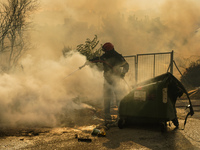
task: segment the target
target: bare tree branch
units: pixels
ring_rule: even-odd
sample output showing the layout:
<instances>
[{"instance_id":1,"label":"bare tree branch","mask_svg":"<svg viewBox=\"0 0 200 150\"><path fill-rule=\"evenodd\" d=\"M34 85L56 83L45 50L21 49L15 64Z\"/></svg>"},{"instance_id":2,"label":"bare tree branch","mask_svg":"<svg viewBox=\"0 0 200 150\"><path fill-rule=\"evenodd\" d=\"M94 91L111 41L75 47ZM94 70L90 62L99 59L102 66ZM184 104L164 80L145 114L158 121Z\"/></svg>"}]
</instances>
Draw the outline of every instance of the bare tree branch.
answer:
<instances>
[{"instance_id":1,"label":"bare tree branch","mask_svg":"<svg viewBox=\"0 0 200 150\"><path fill-rule=\"evenodd\" d=\"M4 52L8 52L9 51L8 67L10 68L16 65L19 59L27 49L26 42L24 39L24 33L29 23L28 21L27 21L30 15L37 7L37 0L8 0L5 2L0 4L0 11L1 9L0 16L0 55L4 54ZM7 53L5 54L8 55Z\"/></svg>"}]
</instances>

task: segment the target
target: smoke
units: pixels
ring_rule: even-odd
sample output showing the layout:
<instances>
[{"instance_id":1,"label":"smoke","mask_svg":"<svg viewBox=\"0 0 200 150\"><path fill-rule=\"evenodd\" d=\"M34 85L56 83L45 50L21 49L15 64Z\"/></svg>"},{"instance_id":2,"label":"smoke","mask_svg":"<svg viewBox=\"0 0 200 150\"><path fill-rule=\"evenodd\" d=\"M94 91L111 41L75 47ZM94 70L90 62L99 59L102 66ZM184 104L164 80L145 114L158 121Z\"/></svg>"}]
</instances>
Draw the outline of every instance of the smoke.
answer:
<instances>
[{"instance_id":1,"label":"smoke","mask_svg":"<svg viewBox=\"0 0 200 150\"><path fill-rule=\"evenodd\" d=\"M65 119L68 118L65 122L70 122L69 118L73 120L73 110L86 108L86 106L77 104L74 100L75 98L80 97L80 103L82 98L84 98L92 103L100 104L101 107L102 99L102 88L103 82L102 73L93 68L93 69L87 66L83 69L79 70L72 75L66 78L66 76L74 70L81 66L85 62L86 58L78 53L76 52L66 59L62 57L57 61L51 60L38 60L34 57L30 55L26 55L28 56L22 60L22 64L25 72L20 72L13 74L2 74L0 77L0 96L1 94L0 103L0 119L1 125L12 126L17 125L32 126L36 125L45 126L52 126L59 125L60 121L60 116L65 113Z\"/></svg>"},{"instance_id":2,"label":"smoke","mask_svg":"<svg viewBox=\"0 0 200 150\"><path fill-rule=\"evenodd\" d=\"M182 1L178 0L179 1L173 1L169 0L164 6L163 4L161 15L163 19L165 22L165 26L167 26L169 32L167 36L173 43L175 50L179 53L185 53L185 55L189 55L198 54L199 56L199 46L197 46L197 40L199 40L199 37L197 37L200 24L199 5L199 1L190 1L186 0Z\"/></svg>"},{"instance_id":3,"label":"smoke","mask_svg":"<svg viewBox=\"0 0 200 150\"><path fill-rule=\"evenodd\" d=\"M139 53L175 51L175 58L189 57L191 55L199 55L199 45L200 35L199 31L200 19L200 6L198 0L155 0L151 1L145 0L123 0L103 0L99 1L85 0L79 0L79 2L72 0L41 0L40 7L37 12L32 15L33 21L33 28L30 32L29 40L33 43L33 48L22 58L21 62L24 71L19 71L12 74L4 74L0 75L0 122L11 125L26 124L31 124L33 123L45 125L54 125L58 124L57 115L62 114L65 110L69 110L68 115L72 117L71 110L79 108L81 106L74 103L73 99L80 96L92 101L102 101L103 76L101 72L87 66L66 78L66 76L80 67L86 61L85 57L77 53L72 53L70 57L66 58L61 58L63 46L68 46L75 50L77 45L84 43L87 38L92 39L96 34L100 42L97 48L103 43L108 41L113 43L116 50L124 55L134 55Z\"/></svg>"},{"instance_id":4,"label":"smoke","mask_svg":"<svg viewBox=\"0 0 200 150\"><path fill-rule=\"evenodd\" d=\"M34 41L42 39L44 45L49 47L57 56L59 57L58 50L56 54L55 49L60 50L64 45L74 48L79 44L84 42L86 38L93 38L95 34L98 36L101 44L108 41L112 42L115 46L116 50L125 55L133 55L138 53L155 52L164 52L173 50L178 53L183 54L184 51L184 56L193 55L197 53L199 54L199 45L198 43L199 39L198 32L200 20L199 21L200 16L199 1L195 0L190 1L188 0L180 0L176 1L170 0L152 1L150 2L146 0L140 1L133 1L129 0L123 1L115 0L105 1L106 0L100 1L82 0L77 3L71 0L63 1L65 0L52 1L43 0L41 3L41 9L35 16L35 22L38 26L37 31L39 32L34 33Z\"/></svg>"}]
</instances>

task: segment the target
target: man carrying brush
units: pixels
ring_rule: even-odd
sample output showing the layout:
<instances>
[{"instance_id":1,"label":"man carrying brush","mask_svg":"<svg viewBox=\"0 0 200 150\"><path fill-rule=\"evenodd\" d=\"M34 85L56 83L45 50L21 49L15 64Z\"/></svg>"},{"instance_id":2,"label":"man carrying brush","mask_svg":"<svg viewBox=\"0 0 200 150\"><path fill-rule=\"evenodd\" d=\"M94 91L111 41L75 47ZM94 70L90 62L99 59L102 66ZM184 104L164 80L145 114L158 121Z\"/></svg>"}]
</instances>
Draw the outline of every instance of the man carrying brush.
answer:
<instances>
[{"instance_id":1,"label":"man carrying brush","mask_svg":"<svg viewBox=\"0 0 200 150\"><path fill-rule=\"evenodd\" d=\"M120 90L119 83L121 78L124 78L125 74L127 73L129 69L129 65L126 61L123 56L116 51L115 50L113 44L112 45L109 41L102 46L103 51L105 52L102 56L94 58L90 60L89 61L93 63L99 63L97 62L103 63L104 79L104 104L105 120L107 121L111 120L110 109L111 101L113 98L113 94L115 94L116 101L117 105L119 105L120 99L119 100L120 94Z\"/></svg>"}]
</instances>

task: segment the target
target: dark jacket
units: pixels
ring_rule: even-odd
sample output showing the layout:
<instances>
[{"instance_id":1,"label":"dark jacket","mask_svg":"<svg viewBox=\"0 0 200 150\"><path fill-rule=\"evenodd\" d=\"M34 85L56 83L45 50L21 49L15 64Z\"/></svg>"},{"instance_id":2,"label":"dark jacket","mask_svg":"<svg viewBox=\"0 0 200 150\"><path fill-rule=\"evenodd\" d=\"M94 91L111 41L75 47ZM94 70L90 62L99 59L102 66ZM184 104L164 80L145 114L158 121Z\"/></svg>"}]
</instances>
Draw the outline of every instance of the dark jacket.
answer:
<instances>
[{"instance_id":1,"label":"dark jacket","mask_svg":"<svg viewBox=\"0 0 200 150\"><path fill-rule=\"evenodd\" d=\"M123 78L128 71L129 69L129 65L121 54L120 54L113 49L113 50L108 51L103 54L102 56L91 59L90 61L94 63L100 62L103 63L104 76L107 81L111 79L109 78L112 78L112 76L122 77Z\"/></svg>"}]
</instances>

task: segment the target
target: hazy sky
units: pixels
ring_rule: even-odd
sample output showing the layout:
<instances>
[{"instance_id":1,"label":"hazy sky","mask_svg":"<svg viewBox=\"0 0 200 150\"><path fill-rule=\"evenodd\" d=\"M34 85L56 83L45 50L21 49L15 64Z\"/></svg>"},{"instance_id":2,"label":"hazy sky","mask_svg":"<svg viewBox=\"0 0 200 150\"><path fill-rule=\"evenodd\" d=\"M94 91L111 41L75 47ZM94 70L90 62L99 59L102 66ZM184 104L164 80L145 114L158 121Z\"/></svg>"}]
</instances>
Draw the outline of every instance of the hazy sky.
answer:
<instances>
[{"instance_id":1,"label":"hazy sky","mask_svg":"<svg viewBox=\"0 0 200 150\"><path fill-rule=\"evenodd\" d=\"M124 1L118 0L100 0L102 1L94 0L95 1L87 0L55 0L57 1L51 0L41 0L40 3L40 10L38 13L36 20L38 23L45 24L54 24L52 25L63 23L65 17L73 17L78 20L84 21L88 21L90 23L94 23L93 20L97 21L99 18L97 17L101 17L110 13L120 12L124 14L129 14L130 12L134 12L140 10L150 10L148 11L149 15L159 10L160 5L166 0L150 0L152 1L144 0L122 0Z\"/></svg>"},{"instance_id":2,"label":"hazy sky","mask_svg":"<svg viewBox=\"0 0 200 150\"><path fill-rule=\"evenodd\" d=\"M33 21L36 25L40 25L44 27L39 33L41 37L35 36L36 40L40 39L39 42L43 44L46 42L46 48L49 47L55 50L61 49L63 45L67 46L71 46L74 48L79 44L84 43L85 39L89 38L93 38L97 33L102 44L107 41L114 42L120 51L130 55L143 52L168 51L175 50L180 54L182 50L187 55L196 55L199 50L198 42L199 38L200 12L200 1L196 0L150 0L100 0L76 0L78 1L70 0L40 0L40 7L34 15L34 20ZM136 16L138 26L131 22L126 20L131 16ZM151 22L141 24L140 20L145 21L145 17L149 18ZM88 26L93 26L93 28L88 29ZM61 26L64 24L69 26Z\"/></svg>"}]
</instances>

